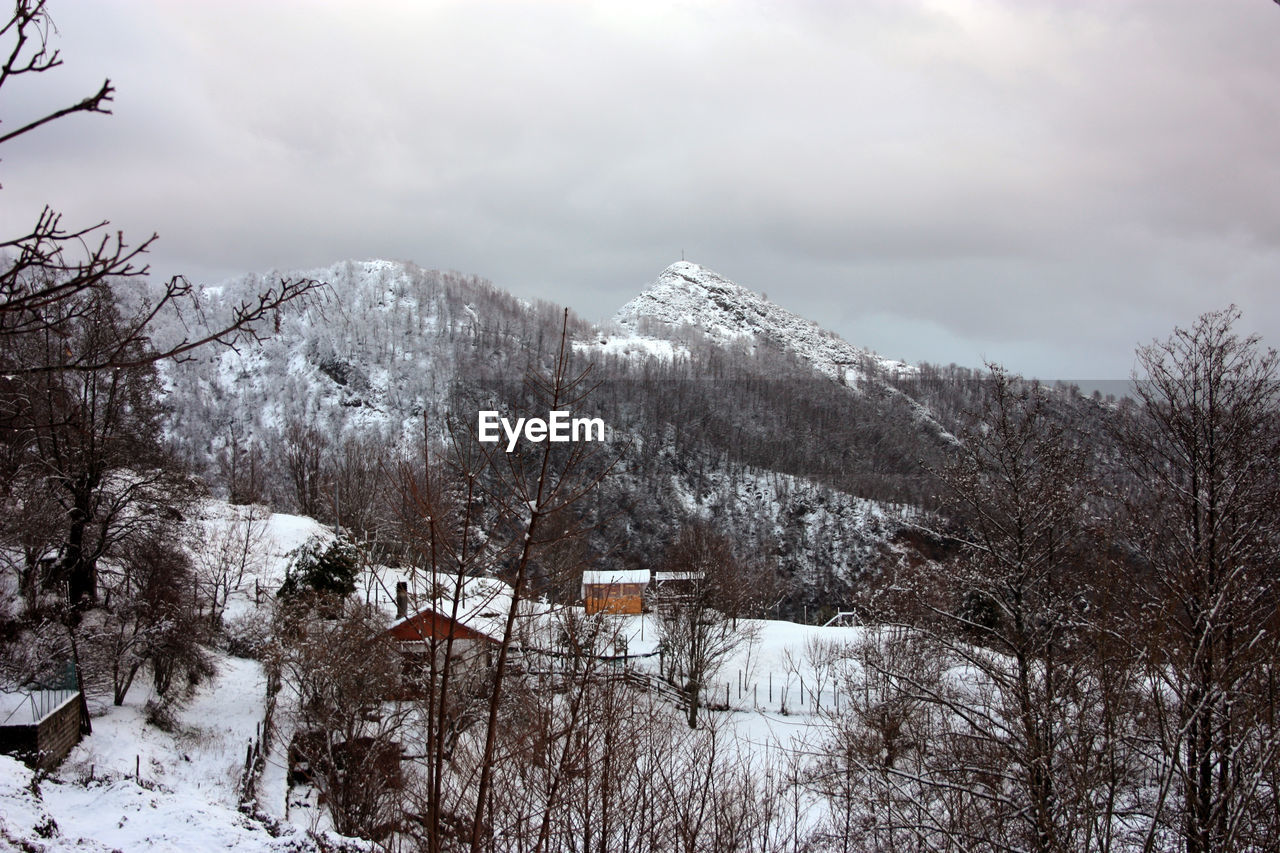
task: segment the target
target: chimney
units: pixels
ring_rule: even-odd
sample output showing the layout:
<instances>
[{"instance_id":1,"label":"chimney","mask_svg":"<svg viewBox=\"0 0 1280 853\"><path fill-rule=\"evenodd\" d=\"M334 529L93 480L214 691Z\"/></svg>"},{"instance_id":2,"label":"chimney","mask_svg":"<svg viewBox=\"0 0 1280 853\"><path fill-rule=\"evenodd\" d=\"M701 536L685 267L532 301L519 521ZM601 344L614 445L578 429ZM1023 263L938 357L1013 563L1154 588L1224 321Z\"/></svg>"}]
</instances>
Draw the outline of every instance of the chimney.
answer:
<instances>
[{"instance_id":1,"label":"chimney","mask_svg":"<svg viewBox=\"0 0 1280 853\"><path fill-rule=\"evenodd\" d=\"M397 619L403 619L407 618L408 599L407 582L401 581L397 582L395 598L396 602L396 611Z\"/></svg>"}]
</instances>

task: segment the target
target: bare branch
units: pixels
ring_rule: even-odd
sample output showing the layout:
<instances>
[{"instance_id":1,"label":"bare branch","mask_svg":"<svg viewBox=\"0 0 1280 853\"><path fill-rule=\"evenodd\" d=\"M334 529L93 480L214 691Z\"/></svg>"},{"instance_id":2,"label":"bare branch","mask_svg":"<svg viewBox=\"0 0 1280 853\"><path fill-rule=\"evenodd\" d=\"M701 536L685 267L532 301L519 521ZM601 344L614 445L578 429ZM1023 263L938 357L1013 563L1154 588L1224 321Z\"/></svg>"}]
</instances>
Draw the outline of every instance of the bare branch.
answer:
<instances>
[{"instance_id":1,"label":"bare branch","mask_svg":"<svg viewBox=\"0 0 1280 853\"><path fill-rule=\"evenodd\" d=\"M106 114L112 114L104 105L113 101L114 88L108 78L103 84L99 91L94 95L90 96L75 104L48 114L6 134L0 135L0 145L46 124L68 115L80 112L88 112Z\"/></svg>"}]
</instances>

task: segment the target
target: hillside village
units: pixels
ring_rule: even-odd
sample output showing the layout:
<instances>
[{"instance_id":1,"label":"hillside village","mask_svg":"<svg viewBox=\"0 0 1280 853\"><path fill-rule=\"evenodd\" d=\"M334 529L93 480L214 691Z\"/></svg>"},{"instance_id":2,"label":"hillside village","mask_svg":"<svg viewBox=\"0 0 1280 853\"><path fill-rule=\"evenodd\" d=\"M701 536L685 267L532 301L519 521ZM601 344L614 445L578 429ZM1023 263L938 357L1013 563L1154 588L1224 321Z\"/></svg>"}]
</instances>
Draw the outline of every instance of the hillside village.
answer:
<instances>
[{"instance_id":1,"label":"hillside village","mask_svg":"<svg viewBox=\"0 0 1280 853\"><path fill-rule=\"evenodd\" d=\"M263 662L216 650L211 674L164 727L150 720L157 694L143 683L119 706L94 700L90 705L92 730L68 750L52 775L38 775L7 757L3 840L19 849L56 850L234 846L238 849L344 849L354 843L335 834L324 801L324 783L304 768L317 757L297 753L304 717L297 707L297 686L285 683L272 695ZM733 731L735 763L762 767L784 755L797 755L826 731L822 707L836 708L840 687L824 663L811 658L817 646L853 643L862 630L744 619L744 642L717 668L724 681L708 685L703 727L724 737ZM523 665L566 679L589 658L594 677L623 684L631 703L655 716L679 715L680 693L662 680L658 651L661 629L653 613L615 613L608 604L598 610L601 633L589 651L558 645L553 631L560 621L584 621L584 610L534 604L522 615ZM359 576L352 600L374 604L375 621L408 660L421 648L438 646L451 632L466 666L484 670L502 633L497 617L509 604L510 588L481 578L467 579L455 614L442 617L443 631L424 631L396 610L404 605L408 616L451 612L454 596L433 597L417 578L421 593L400 604L387 592L414 579L386 567L370 567ZM266 514L249 568L231 591L225 610L226 625L250 634L254 623L268 620L276 591L298 551L311 539L332 540L332 531L304 517ZM209 539L259 508L210 503L201 511ZM395 692L367 700L392 717L423 697ZM805 803L805 826L820 822L816 801Z\"/></svg>"},{"instance_id":2,"label":"hillside village","mask_svg":"<svg viewBox=\"0 0 1280 853\"><path fill-rule=\"evenodd\" d=\"M1273 296L1269 112L1255 107L1274 53L1240 9L1035 9L1016 4L860 6L858 12L804 3L767 14L717 6L15 4L0 31L5 199L39 200L0 240L0 851L279 851L279 853L1261 853L1280 850L1280 354L1249 329ZM1041 380L991 359L972 366L910 362L850 343L834 329L940 335L936 352L970 352L983 340L1082 363L1121 342L1134 369L1111 393ZM57 193L168 212L218 284L153 274L143 239L45 201ZM618 296L600 322L534 294L529 285L384 258L331 260L372 250L467 258L531 276L564 276L564 301ZM757 281L774 275L776 301L680 254L615 287L635 259L702 232ZM1216 123L1182 115L1133 137L1135 157L1102 156L1158 91L1178 109L1197 103L1265 153L1225 156ZM110 79L65 99L62 34L91 58L105 50L152 100L127 101ZM1142 65L1141 105L1068 120L1087 87L1124 92L1101 59ZM682 108L654 121L635 81L661 79ZM79 128L119 108L120 137ZM803 121L760 121L756 95ZM1248 181L1207 174L1205 162L1238 164ZM948 72L938 92L923 93L921 68Z\"/></svg>"},{"instance_id":3,"label":"hillside village","mask_svg":"<svg viewBox=\"0 0 1280 853\"><path fill-rule=\"evenodd\" d=\"M177 491L120 459L101 494L142 497L125 515L102 517L123 545L100 556L86 588L98 603L61 612L68 587L48 583L57 561L22 562L4 578L11 616L5 697L5 815L0 837L18 849L140 848L218 842L251 849L651 849L884 849L913 841L954 839L976 824L985 839L1022 837L1042 819L1081 844L1103 825L1118 849L1139 849L1180 813L1161 792L1185 781L1172 752L1149 752L1151 708L1166 714L1182 688L1177 624L1124 628L1147 612L1123 604L1155 595L1134 555L1107 551L1110 536L1166 564L1186 595L1214 595L1231 619L1206 626L1213 636L1254 625L1260 646L1224 649L1238 687L1265 705L1273 606L1267 563L1245 558L1266 546L1271 468L1246 463L1272 446L1275 358L1230 335L1235 314L1221 312L1142 355L1155 367L1191 370L1119 402L1026 381L994 366L980 384L953 375L949 393L872 373L852 385L824 376L838 395L911 403L917 447L943 447L945 464L931 474L949 496L927 507L854 496L825 481L717 455L714 431L662 447L652 467L646 421L613 422L611 443L522 442L514 454L447 427L396 450L335 454L312 435L283 430L284 442L253 441L245 463L222 449L187 461L208 478L205 490ZM1241 355L1237 376L1259 392L1231 404L1236 423L1253 430L1232 469L1259 477L1237 510L1251 538L1209 590L1164 550L1186 532L1153 524L1093 485L1115 454L1138 454L1197 381L1196 360L1218 348ZM562 343L506 405L555 409L593 364L569 339L570 316L562 312ZM333 358L298 334L291 357L263 362L256 346L233 354L246 364L284 364L321 411L349 390L313 362ZM1088 819L1037 809L1036 755L1089 775L1070 790ZM1253 792L1269 786L1271 731L1259 716L1238 759L1253 770ZM225 353L167 377L168 400L218 388L207 367L227 364ZM664 369L672 357L643 338L621 349L620 371ZM315 506L323 521L245 500L243 463L255 495ZM1267 837L1269 807L1250 793L1240 837ZM854 548L841 552L815 533L839 512ZM652 516L639 502L647 487L664 479L669 509ZM817 553L858 562L835 586ZM661 546L614 532L665 523ZM1141 502L1149 475L1136 462L1123 482ZM193 446L182 419L166 427L176 447ZM673 332L683 346L707 346L682 323ZM250 435L281 428L267 408ZM587 329L582 339L607 342L624 333ZM272 467L295 474L260 492ZM243 417L234 394L210 400ZM339 436L370 421L330 421ZM1265 590L1239 610L1242 589ZM951 409L966 394L983 408Z\"/></svg>"}]
</instances>

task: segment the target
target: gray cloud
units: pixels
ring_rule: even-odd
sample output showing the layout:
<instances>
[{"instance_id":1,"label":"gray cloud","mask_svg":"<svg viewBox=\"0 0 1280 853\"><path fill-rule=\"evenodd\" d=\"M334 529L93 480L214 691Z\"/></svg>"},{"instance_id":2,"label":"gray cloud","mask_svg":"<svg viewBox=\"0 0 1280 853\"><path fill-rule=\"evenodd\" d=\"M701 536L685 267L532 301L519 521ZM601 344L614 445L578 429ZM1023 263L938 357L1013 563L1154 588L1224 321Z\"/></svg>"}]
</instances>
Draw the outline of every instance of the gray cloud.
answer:
<instances>
[{"instance_id":1,"label":"gray cloud","mask_svg":"<svg viewBox=\"0 0 1280 853\"><path fill-rule=\"evenodd\" d=\"M37 85L6 92L5 121L81 95L109 75L119 88L114 118L76 116L5 150L0 227L13 234L47 201L82 223L108 217L135 239L160 231L153 267L205 278L382 255L479 273L518 293L561 301L596 319L609 315L681 252L887 356L976 364L985 356L1041 376L1116 377L1128 374L1134 346L1232 301L1242 306L1248 328L1280 340L1280 165L1277 161L1280 9L1262 0L1097 3L987 2L599 4L579 3L182 3L111 0L92 4L52 4L66 66Z\"/></svg>"}]
</instances>

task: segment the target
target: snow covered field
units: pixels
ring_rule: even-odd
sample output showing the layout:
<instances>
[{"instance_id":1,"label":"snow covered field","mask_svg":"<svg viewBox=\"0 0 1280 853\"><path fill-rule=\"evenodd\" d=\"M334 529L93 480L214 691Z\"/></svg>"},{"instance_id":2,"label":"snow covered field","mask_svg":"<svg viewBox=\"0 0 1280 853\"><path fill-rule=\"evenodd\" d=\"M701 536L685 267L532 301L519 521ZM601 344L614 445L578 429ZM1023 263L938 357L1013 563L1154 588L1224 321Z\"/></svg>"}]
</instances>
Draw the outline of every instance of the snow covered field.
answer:
<instances>
[{"instance_id":1,"label":"snow covered field","mask_svg":"<svg viewBox=\"0 0 1280 853\"><path fill-rule=\"evenodd\" d=\"M266 676L260 662L216 652L217 675L197 687L190 701L179 709L168 731L146 721L151 685L141 678L121 707L101 699L91 702L93 730L52 774L39 778L17 760L0 756L0 850L314 850L313 832L326 829L318 808L287 809L285 746L292 734L285 713L257 789L257 818L239 810L246 752L259 733L266 702ZM722 667L708 699L720 705L727 690L728 710L704 710L707 722L732 733L743 754L772 766L806 750L822 730L822 710L840 701L833 683L816 672L811 655L824 644L850 643L862 635L859 628L807 626L786 622L743 620L743 628L752 635ZM267 517L255 546L261 555L227 603L227 621L266 619L266 611L254 602L273 598L294 550L312 536L331 537L332 532L308 518L278 514ZM656 616L612 617L637 670L658 672ZM395 608L390 593L404 574L381 568L362 577L356 596L377 604L389 616ZM210 542L249 511L215 502L205 506L204 525ZM488 612L506 601L472 602L465 609Z\"/></svg>"},{"instance_id":2,"label":"snow covered field","mask_svg":"<svg viewBox=\"0 0 1280 853\"><path fill-rule=\"evenodd\" d=\"M140 685L121 707L96 708L92 731L49 778L34 779L32 771L9 756L0 756L0 849L45 851L178 850L304 850L313 848L303 829L285 824L270 828L237 810L238 788L246 748L262 718L266 682L259 662L218 656L218 676L198 689L192 701L178 712L173 732L162 731L146 722L144 707L151 694Z\"/></svg>"}]
</instances>

